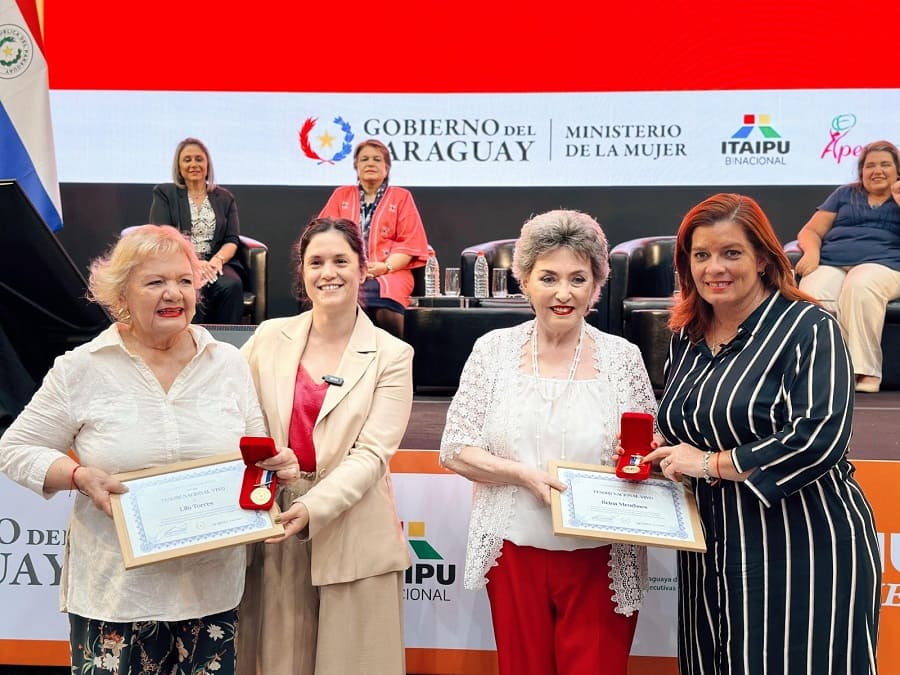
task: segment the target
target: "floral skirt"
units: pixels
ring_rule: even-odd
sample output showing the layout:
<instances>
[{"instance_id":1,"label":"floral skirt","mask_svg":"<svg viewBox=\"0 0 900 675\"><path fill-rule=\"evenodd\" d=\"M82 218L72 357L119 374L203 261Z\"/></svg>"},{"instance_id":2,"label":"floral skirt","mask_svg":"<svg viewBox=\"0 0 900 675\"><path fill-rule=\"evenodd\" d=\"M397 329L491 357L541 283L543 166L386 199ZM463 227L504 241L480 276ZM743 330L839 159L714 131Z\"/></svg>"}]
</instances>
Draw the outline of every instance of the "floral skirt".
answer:
<instances>
[{"instance_id":1,"label":"floral skirt","mask_svg":"<svg viewBox=\"0 0 900 675\"><path fill-rule=\"evenodd\" d=\"M227 611L197 619L170 622L148 621L119 623L86 618L70 613L70 646L73 674L110 673L122 675L235 675L235 633L237 629L237 609Z\"/></svg>"}]
</instances>

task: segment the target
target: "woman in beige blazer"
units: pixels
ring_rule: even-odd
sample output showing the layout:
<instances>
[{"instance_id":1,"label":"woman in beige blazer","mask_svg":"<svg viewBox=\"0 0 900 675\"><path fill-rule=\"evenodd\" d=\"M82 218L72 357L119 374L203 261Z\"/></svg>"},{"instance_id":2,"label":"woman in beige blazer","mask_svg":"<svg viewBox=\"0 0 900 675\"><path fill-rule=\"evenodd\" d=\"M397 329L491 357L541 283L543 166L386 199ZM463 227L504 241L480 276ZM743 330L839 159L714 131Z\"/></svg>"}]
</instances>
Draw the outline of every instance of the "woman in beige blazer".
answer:
<instances>
[{"instance_id":1,"label":"woman in beige blazer","mask_svg":"<svg viewBox=\"0 0 900 675\"><path fill-rule=\"evenodd\" d=\"M238 673L290 673L294 675L345 675L355 673L402 675L405 671L402 610L402 573L411 563L394 502L388 465L405 432L412 404L411 347L374 326L357 304L358 290L366 275L366 260L358 225L346 219L317 218L310 223L294 247L298 295L310 299L313 309L294 317L262 322L244 348L269 429L277 445L291 447L297 455L304 478L280 492L285 538L257 547L248 571L238 634Z\"/></svg>"}]
</instances>

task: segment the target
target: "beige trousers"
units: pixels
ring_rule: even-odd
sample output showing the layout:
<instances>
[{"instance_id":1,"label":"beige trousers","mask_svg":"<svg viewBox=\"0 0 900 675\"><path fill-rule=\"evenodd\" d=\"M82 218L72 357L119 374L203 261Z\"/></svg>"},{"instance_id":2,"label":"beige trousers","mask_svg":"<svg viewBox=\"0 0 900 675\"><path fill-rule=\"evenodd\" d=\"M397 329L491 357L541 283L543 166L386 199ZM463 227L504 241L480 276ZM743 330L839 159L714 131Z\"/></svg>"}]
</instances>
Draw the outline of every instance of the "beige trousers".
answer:
<instances>
[{"instance_id":1,"label":"beige trousers","mask_svg":"<svg viewBox=\"0 0 900 675\"><path fill-rule=\"evenodd\" d=\"M883 357L880 343L885 317L885 308L889 301L900 297L900 272L876 263L865 263L860 265L842 268L825 266L820 266L800 280L800 289L818 299L826 309L836 315L850 354L855 374L881 378Z\"/></svg>"},{"instance_id":2,"label":"beige trousers","mask_svg":"<svg viewBox=\"0 0 900 675\"><path fill-rule=\"evenodd\" d=\"M247 571L246 588L239 609L239 623L237 639L237 675L405 675L405 654L403 636L402 572L393 572L352 582L315 587L310 580L310 543L293 538L281 544L253 546L253 557Z\"/></svg>"}]
</instances>

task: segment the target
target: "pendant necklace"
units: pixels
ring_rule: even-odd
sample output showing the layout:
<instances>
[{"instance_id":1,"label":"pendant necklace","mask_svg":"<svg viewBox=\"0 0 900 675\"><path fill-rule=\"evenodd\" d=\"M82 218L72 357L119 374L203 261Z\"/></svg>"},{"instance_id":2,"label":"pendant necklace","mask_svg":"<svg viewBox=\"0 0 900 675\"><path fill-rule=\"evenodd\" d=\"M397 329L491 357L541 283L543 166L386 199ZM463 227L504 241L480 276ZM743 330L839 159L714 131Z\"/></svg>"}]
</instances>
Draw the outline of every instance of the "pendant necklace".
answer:
<instances>
[{"instance_id":1,"label":"pendant necklace","mask_svg":"<svg viewBox=\"0 0 900 675\"><path fill-rule=\"evenodd\" d=\"M565 394L574 378L579 365L582 351L583 339L585 332L585 325L582 321L579 337L575 349L573 360L566 380L555 395L546 394L539 374L538 357L538 351L537 324L535 324L531 337L532 371L536 388L542 400L547 403L548 413L548 423L555 402ZM568 406L563 420L560 459L566 459L565 444L568 421ZM545 468L541 444L541 428L539 424L535 433L539 467Z\"/></svg>"}]
</instances>

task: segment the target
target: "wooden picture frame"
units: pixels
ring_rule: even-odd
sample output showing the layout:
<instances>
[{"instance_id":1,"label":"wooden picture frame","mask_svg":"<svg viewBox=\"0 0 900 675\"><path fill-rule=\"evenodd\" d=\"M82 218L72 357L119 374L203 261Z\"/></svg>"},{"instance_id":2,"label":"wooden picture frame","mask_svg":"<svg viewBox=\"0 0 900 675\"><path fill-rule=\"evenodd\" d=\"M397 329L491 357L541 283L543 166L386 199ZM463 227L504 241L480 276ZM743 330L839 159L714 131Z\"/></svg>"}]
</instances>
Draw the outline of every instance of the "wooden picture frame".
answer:
<instances>
[{"instance_id":1,"label":"wooden picture frame","mask_svg":"<svg viewBox=\"0 0 900 675\"><path fill-rule=\"evenodd\" d=\"M550 460L549 471L569 486L565 492L551 490L551 509L554 533L558 535L595 538L607 541L702 552L706 550L705 538L693 494L686 484L671 481L657 473L642 481L625 480L616 476L614 467L557 460Z\"/></svg>"},{"instance_id":2,"label":"wooden picture frame","mask_svg":"<svg viewBox=\"0 0 900 675\"><path fill-rule=\"evenodd\" d=\"M111 494L112 514L126 569L227 547L251 543L284 535L284 527L275 520L281 511L275 503L270 510L250 510L241 508L238 501L243 473L246 466L239 452L235 452L114 475L130 489L126 494Z\"/></svg>"}]
</instances>

